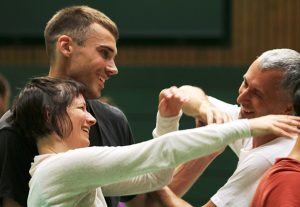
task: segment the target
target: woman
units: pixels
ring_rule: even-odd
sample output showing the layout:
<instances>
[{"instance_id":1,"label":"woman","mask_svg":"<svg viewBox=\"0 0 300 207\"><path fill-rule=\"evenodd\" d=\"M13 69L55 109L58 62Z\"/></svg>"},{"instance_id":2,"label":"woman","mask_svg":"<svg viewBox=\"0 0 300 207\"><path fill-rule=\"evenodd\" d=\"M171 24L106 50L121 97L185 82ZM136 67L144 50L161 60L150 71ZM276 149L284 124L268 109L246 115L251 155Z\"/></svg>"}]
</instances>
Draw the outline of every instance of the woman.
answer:
<instances>
[{"instance_id":1,"label":"woman","mask_svg":"<svg viewBox=\"0 0 300 207\"><path fill-rule=\"evenodd\" d=\"M12 111L11 123L16 127L31 141L35 142L40 155L35 157L30 172L32 177L29 184L30 188L27 206L107 206L103 196L114 196L128 194L135 194L154 190L168 184L172 176L173 168L179 164L211 153L226 144L239 138L248 137L252 134L256 136L271 133L286 136L291 136L300 131L294 126L299 126L300 118L280 115L276 116L268 116L250 120L242 120L220 125L212 125L200 128L170 133L149 141L125 147L89 147L89 129L97 121L87 112L84 98L85 90L84 86L76 82L49 78L33 78L20 93L14 104ZM127 185L129 179L135 179L135 184Z\"/></svg>"}]
</instances>

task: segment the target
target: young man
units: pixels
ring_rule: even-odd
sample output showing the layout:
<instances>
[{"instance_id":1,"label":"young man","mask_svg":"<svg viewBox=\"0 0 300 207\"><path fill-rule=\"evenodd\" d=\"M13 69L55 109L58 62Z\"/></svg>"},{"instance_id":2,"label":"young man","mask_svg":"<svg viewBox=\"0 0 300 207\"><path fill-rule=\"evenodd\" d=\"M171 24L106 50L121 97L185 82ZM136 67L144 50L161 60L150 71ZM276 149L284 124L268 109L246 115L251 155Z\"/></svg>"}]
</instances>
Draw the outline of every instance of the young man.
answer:
<instances>
[{"instance_id":1,"label":"young man","mask_svg":"<svg viewBox=\"0 0 300 207\"><path fill-rule=\"evenodd\" d=\"M86 6L73 6L58 11L48 22L44 32L46 48L50 64L49 76L58 78L73 79L86 85L88 90L88 95L90 99L87 103L88 111L96 118L97 122L90 130L90 142L91 146L121 146L133 144L133 137L127 120L124 114L118 109L102 103L98 101L106 81L112 76L116 75L118 71L114 60L117 53L116 42L118 38L118 30L114 22L101 12ZM28 183L30 178L29 171L32 160L37 153L36 146L27 140L25 135L21 134L11 127L5 122L6 117L10 115L8 111L2 118L0 122L0 192L1 204L6 207L10 206L26 206L28 191ZM129 205L133 207L153 206L156 201L151 194L140 195L121 198ZM120 197L110 197L105 199L109 207L117 207ZM163 116L174 116L178 111L174 113L171 106L171 110L166 109L161 111ZM171 100L176 99L180 106L184 101L184 98L177 96L171 96L165 100ZM34 113L28 120L34 119ZM169 130L162 130L161 133L165 133ZM184 186L179 184L178 187Z\"/></svg>"},{"instance_id":2,"label":"young man","mask_svg":"<svg viewBox=\"0 0 300 207\"><path fill-rule=\"evenodd\" d=\"M228 113L232 120L243 118L253 118L271 114L283 114L290 115L294 113L293 104L293 91L300 78L300 54L294 50L288 49L276 49L265 52L253 62L244 76L244 80L239 89L239 95L236 100L241 106L232 105L221 101L212 97L207 97L201 89L189 86L184 86L179 89L186 93L199 94L194 100L194 105L188 113L198 118L203 122L209 122L205 115L199 112L202 106L212 104L222 111ZM274 135L259 137L250 137L244 140L234 142L229 145L239 158L239 162L235 171L224 186L204 205L206 207L221 206L249 206L259 181L266 170L271 167L277 157L287 157L293 146L296 140ZM166 205L170 204L173 201L166 198L160 201ZM207 159L202 162L208 165L210 162ZM191 171L197 171L196 165ZM164 191L163 188L161 193L162 195Z\"/></svg>"}]
</instances>

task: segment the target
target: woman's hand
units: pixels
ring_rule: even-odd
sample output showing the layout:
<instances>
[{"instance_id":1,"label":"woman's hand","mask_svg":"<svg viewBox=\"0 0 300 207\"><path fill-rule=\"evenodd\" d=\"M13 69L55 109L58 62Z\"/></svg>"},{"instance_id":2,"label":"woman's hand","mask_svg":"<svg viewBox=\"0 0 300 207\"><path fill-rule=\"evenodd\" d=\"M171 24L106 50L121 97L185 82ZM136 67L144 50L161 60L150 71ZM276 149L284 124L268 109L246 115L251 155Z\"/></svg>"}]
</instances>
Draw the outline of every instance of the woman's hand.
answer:
<instances>
[{"instance_id":1,"label":"woman's hand","mask_svg":"<svg viewBox=\"0 0 300 207\"><path fill-rule=\"evenodd\" d=\"M266 115L268 116L264 116L257 118L249 119L250 128L252 136L262 136L268 134L274 134L278 136L290 137L294 137L300 133L299 126L300 128L300 117L295 116L283 115Z\"/></svg>"}]
</instances>

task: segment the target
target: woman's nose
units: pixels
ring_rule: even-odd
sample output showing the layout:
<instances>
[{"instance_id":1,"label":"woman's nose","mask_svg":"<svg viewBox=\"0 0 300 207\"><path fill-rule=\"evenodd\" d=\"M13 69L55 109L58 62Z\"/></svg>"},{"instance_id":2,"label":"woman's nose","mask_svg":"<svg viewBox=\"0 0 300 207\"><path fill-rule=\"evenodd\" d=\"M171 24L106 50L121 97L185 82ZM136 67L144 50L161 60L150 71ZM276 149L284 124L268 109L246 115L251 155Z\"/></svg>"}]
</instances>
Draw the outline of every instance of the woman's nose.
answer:
<instances>
[{"instance_id":1,"label":"woman's nose","mask_svg":"<svg viewBox=\"0 0 300 207\"><path fill-rule=\"evenodd\" d=\"M88 112L85 113L87 113L86 117L87 115L87 121L90 125L91 126L95 124L96 123L96 119Z\"/></svg>"}]
</instances>

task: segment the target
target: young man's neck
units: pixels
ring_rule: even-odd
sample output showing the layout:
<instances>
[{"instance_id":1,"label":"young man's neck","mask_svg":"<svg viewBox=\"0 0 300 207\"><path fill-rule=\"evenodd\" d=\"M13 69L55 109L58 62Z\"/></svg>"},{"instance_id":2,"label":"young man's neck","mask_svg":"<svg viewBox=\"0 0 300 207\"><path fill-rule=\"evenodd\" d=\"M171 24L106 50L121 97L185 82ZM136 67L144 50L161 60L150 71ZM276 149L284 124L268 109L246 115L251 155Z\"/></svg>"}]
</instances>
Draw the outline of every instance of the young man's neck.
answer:
<instances>
[{"instance_id":1,"label":"young man's neck","mask_svg":"<svg viewBox=\"0 0 300 207\"><path fill-rule=\"evenodd\" d=\"M57 70L50 69L48 75L49 77L54 78L68 79L68 78L64 73L60 72Z\"/></svg>"}]
</instances>

